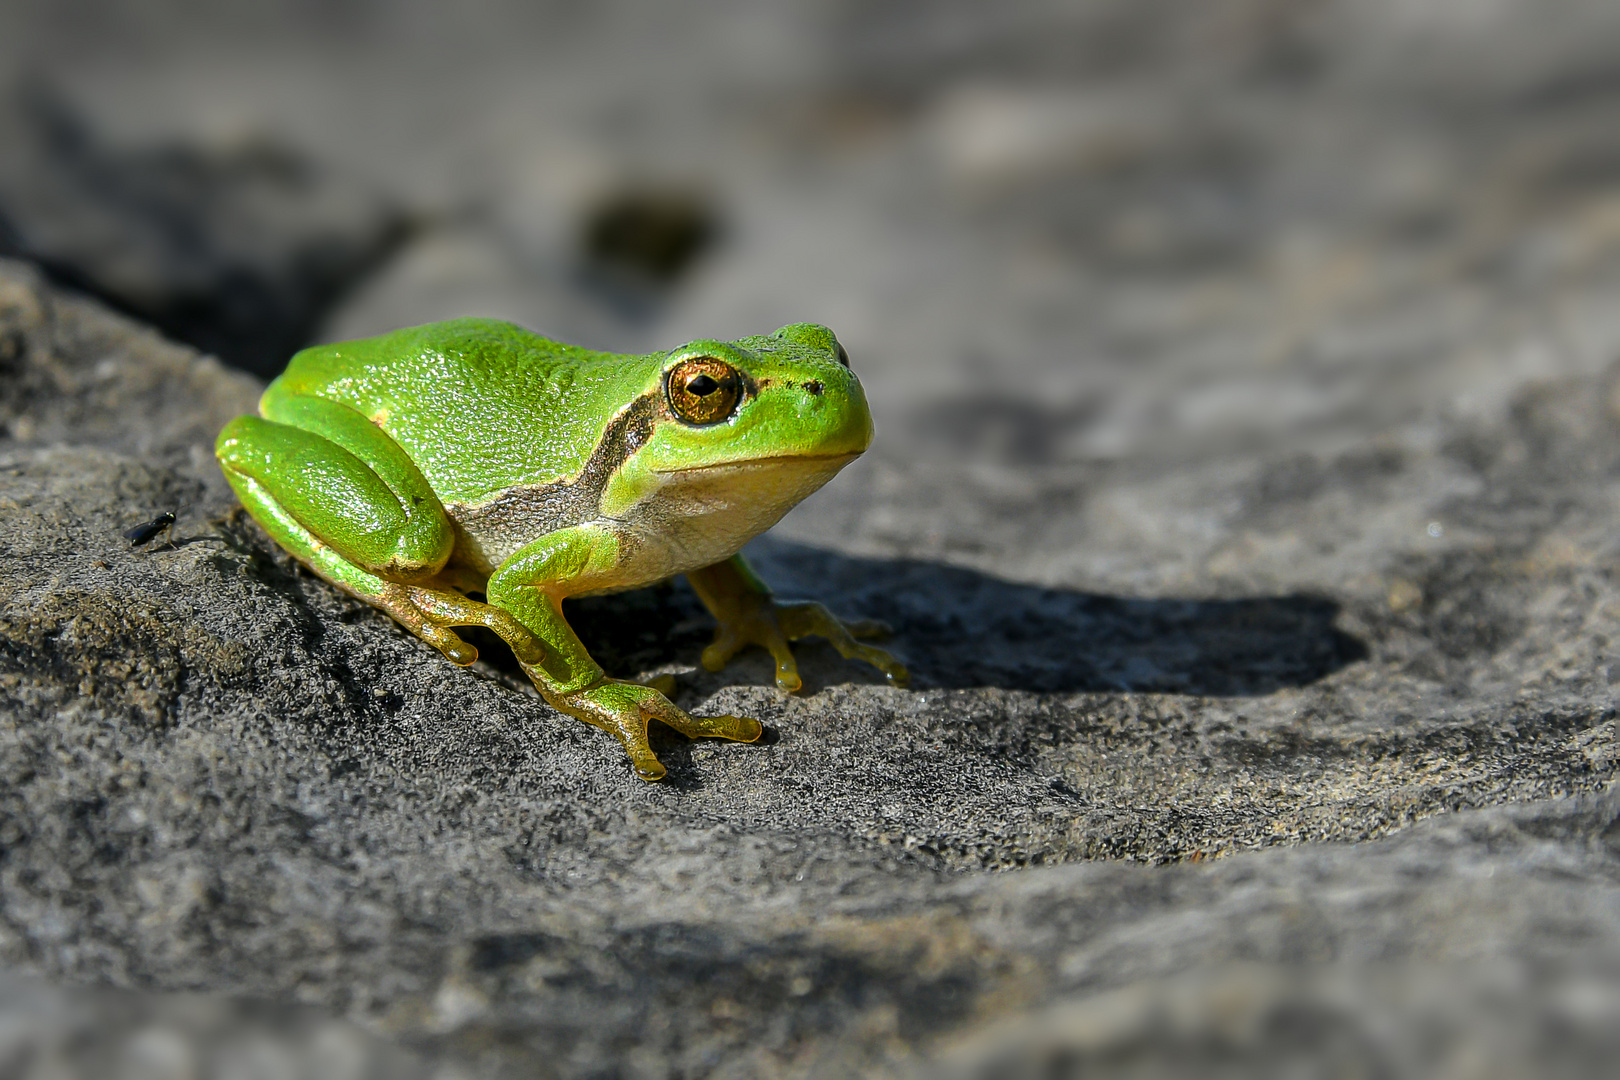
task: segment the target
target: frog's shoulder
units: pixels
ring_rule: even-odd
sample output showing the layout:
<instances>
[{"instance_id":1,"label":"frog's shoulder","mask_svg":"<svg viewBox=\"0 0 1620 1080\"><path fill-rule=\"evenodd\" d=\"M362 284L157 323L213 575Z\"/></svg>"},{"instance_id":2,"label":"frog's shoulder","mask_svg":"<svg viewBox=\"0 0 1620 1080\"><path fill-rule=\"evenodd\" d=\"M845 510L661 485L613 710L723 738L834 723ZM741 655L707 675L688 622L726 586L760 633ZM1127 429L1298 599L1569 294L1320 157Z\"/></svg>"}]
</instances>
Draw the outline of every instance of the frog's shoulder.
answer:
<instances>
[{"instance_id":1,"label":"frog's shoulder","mask_svg":"<svg viewBox=\"0 0 1620 1080\"><path fill-rule=\"evenodd\" d=\"M510 322L487 318L461 318L403 328L372 337L319 344L303 349L292 357L280 381L313 388L337 379L369 376L403 378L417 371L499 372L521 367L565 368L589 361L589 352L555 341Z\"/></svg>"}]
</instances>

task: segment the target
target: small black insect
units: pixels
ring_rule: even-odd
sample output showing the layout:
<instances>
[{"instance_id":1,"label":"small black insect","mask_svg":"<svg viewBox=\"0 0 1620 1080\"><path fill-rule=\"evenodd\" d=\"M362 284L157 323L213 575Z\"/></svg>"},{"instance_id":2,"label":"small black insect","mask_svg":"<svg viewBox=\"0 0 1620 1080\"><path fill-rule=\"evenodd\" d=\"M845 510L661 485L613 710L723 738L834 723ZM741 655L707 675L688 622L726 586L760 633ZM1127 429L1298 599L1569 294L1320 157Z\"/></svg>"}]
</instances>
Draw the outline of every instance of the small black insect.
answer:
<instances>
[{"instance_id":1,"label":"small black insect","mask_svg":"<svg viewBox=\"0 0 1620 1080\"><path fill-rule=\"evenodd\" d=\"M164 512L151 520L140 524L124 532L123 536L131 541L133 547L143 546L161 533L171 529L177 519L174 512Z\"/></svg>"}]
</instances>

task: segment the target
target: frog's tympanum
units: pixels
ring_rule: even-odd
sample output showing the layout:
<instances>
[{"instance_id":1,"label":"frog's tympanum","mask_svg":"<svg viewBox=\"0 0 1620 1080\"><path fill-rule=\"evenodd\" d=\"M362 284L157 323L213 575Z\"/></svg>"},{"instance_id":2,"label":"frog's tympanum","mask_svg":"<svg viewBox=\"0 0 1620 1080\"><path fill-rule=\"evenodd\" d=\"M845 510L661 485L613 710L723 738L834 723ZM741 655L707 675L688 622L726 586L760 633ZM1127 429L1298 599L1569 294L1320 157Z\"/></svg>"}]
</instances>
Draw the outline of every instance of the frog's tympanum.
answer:
<instances>
[{"instance_id":1,"label":"frog's tympanum","mask_svg":"<svg viewBox=\"0 0 1620 1080\"><path fill-rule=\"evenodd\" d=\"M842 623L817 603L778 603L737 552L866 449L873 433L868 406L842 346L825 327L803 323L735 342L696 341L662 355L612 355L562 345L505 322L464 319L303 350L266 390L257 416L240 416L222 430L215 448L226 477L247 509L283 547L325 580L384 611L458 665L472 664L477 655L450 627L485 626L508 644L545 699L557 709L610 732L622 742L638 775L653 781L665 773L648 744L647 721L656 719L684 734L753 742L763 730L754 718L689 716L653 687L611 678L594 662L563 616L563 598L636 588L683 572L720 625L701 662L714 671L747 645L762 645L775 657L777 686L797 690L801 684L788 640L824 635L842 655L867 661L901 684L907 670L888 653L855 640L881 631L879 623Z\"/></svg>"}]
</instances>

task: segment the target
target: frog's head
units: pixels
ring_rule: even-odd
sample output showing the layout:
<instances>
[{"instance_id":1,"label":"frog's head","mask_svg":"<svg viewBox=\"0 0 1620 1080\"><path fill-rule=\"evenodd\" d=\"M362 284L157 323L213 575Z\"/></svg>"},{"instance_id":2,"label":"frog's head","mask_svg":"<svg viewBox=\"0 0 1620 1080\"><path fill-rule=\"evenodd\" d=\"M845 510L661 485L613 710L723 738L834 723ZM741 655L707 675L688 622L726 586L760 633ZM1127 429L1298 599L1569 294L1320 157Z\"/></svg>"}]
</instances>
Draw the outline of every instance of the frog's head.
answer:
<instances>
[{"instance_id":1,"label":"frog's head","mask_svg":"<svg viewBox=\"0 0 1620 1080\"><path fill-rule=\"evenodd\" d=\"M751 501L768 527L793 505L815 490L869 446L873 428L867 402L843 347L827 327L809 323L789 325L772 334L731 342L693 341L663 356L656 417L644 442L623 465L608 491L608 510L647 500L660 492L690 500Z\"/></svg>"}]
</instances>

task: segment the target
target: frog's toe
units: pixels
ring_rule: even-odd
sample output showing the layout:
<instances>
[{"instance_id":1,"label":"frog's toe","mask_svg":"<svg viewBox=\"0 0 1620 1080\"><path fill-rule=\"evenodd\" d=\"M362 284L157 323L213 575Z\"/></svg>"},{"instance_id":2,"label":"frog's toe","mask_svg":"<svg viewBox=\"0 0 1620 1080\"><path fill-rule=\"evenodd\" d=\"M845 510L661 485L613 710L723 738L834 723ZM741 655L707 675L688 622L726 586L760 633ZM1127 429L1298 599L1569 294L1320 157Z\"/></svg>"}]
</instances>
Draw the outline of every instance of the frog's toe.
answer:
<instances>
[{"instance_id":1,"label":"frog's toe","mask_svg":"<svg viewBox=\"0 0 1620 1080\"><path fill-rule=\"evenodd\" d=\"M888 632L886 624L873 620L863 620L846 624L833 615L825 606L813 602L778 605L777 617L788 639L796 640L809 636L823 636L844 658L864 661L881 670L891 684L904 687L909 681L909 672L901 662L885 650L861 643L855 638L879 636Z\"/></svg>"},{"instance_id":2,"label":"frog's toe","mask_svg":"<svg viewBox=\"0 0 1620 1080\"><path fill-rule=\"evenodd\" d=\"M672 704L659 690L634 682L605 678L593 686L570 695L547 699L561 711L608 731L620 740L638 777L651 781L662 779L666 771L649 745L647 728L649 720L657 720L691 738L716 737L745 742L758 741L764 730L757 720L726 715L714 717L694 717Z\"/></svg>"},{"instance_id":3,"label":"frog's toe","mask_svg":"<svg viewBox=\"0 0 1620 1080\"><path fill-rule=\"evenodd\" d=\"M742 742L755 742L763 735L763 727L757 719L729 715L709 716L694 716L665 701L661 702L643 702L642 709L651 719L656 719L689 738L721 738Z\"/></svg>"},{"instance_id":4,"label":"frog's toe","mask_svg":"<svg viewBox=\"0 0 1620 1080\"><path fill-rule=\"evenodd\" d=\"M667 770L652 752L650 747L633 747L626 744L626 750L630 758L633 770L639 779L654 783L664 778Z\"/></svg>"},{"instance_id":5,"label":"frog's toe","mask_svg":"<svg viewBox=\"0 0 1620 1080\"><path fill-rule=\"evenodd\" d=\"M477 602L448 590L411 586L401 588L409 607L407 614L421 628L416 631L425 639L434 644L456 663L471 664L477 657L477 650L463 642L447 628L454 625L480 625L497 634L511 649L519 661L527 666L542 663L546 652L538 638L509 612L486 603ZM436 640L444 636L468 659L460 660ZM395 615L403 621L407 616Z\"/></svg>"},{"instance_id":6,"label":"frog's toe","mask_svg":"<svg viewBox=\"0 0 1620 1080\"><path fill-rule=\"evenodd\" d=\"M910 680L909 669L900 661L891 654L883 650L872 649L872 653L878 658L867 660L883 671L888 681L893 685L900 688L908 687Z\"/></svg>"},{"instance_id":7,"label":"frog's toe","mask_svg":"<svg viewBox=\"0 0 1620 1080\"><path fill-rule=\"evenodd\" d=\"M713 643L702 654L702 665L710 671L719 671L730 658L747 645L759 645L771 652L776 666L776 684L782 690L792 692L801 689L803 683L789 642L810 636L825 637L843 657L867 662L882 671L893 685L904 686L909 680L909 673L902 663L885 650L861 643L856 639L885 636L891 631L887 625L876 620L841 621L824 606L814 602L776 603L765 603L745 617L721 623Z\"/></svg>"},{"instance_id":8,"label":"frog's toe","mask_svg":"<svg viewBox=\"0 0 1620 1080\"><path fill-rule=\"evenodd\" d=\"M842 621L843 628L855 639L886 639L893 636L893 629L889 624L880 620L866 619Z\"/></svg>"},{"instance_id":9,"label":"frog's toe","mask_svg":"<svg viewBox=\"0 0 1620 1080\"><path fill-rule=\"evenodd\" d=\"M666 770L653 751L648 740L645 717L628 718L608 728L620 741L638 778L651 782L662 779L666 774Z\"/></svg>"},{"instance_id":10,"label":"frog's toe","mask_svg":"<svg viewBox=\"0 0 1620 1080\"><path fill-rule=\"evenodd\" d=\"M436 648L451 662L461 666L470 665L478 659L479 651L453 631L451 626L468 625L482 626L501 636L521 663L534 666L545 659L545 649L537 637L507 611L442 589L386 583L379 592L362 596L387 613L419 638Z\"/></svg>"},{"instance_id":11,"label":"frog's toe","mask_svg":"<svg viewBox=\"0 0 1620 1080\"><path fill-rule=\"evenodd\" d=\"M663 673L640 681L640 685L656 690L667 698L672 698L677 691L677 680L673 674Z\"/></svg>"},{"instance_id":12,"label":"frog's toe","mask_svg":"<svg viewBox=\"0 0 1620 1080\"><path fill-rule=\"evenodd\" d=\"M786 636L779 632L773 632L764 636L765 640L761 642L773 656L776 670L775 679L778 688L787 692L795 692L802 688L802 679L797 669L796 661Z\"/></svg>"},{"instance_id":13,"label":"frog's toe","mask_svg":"<svg viewBox=\"0 0 1620 1080\"><path fill-rule=\"evenodd\" d=\"M645 716L659 721L690 738L714 737L743 742L756 742L764 732L759 721L749 718L726 715L708 717L691 715L669 701L677 689L674 675L663 674L638 684L658 692L657 696L646 697L639 702L638 707Z\"/></svg>"},{"instance_id":14,"label":"frog's toe","mask_svg":"<svg viewBox=\"0 0 1620 1080\"><path fill-rule=\"evenodd\" d=\"M723 622L717 629L714 641L705 648L700 658L700 662L705 669L711 672L717 672L723 669L734 655L751 642L745 639L737 626Z\"/></svg>"},{"instance_id":15,"label":"frog's toe","mask_svg":"<svg viewBox=\"0 0 1620 1080\"><path fill-rule=\"evenodd\" d=\"M905 665L890 653L885 650L851 641L845 645L834 639L831 644L846 658L861 660L875 667L883 673L890 684L903 688L909 684L910 674Z\"/></svg>"},{"instance_id":16,"label":"frog's toe","mask_svg":"<svg viewBox=\"0 0 1620 1080\"><path fill-rule=\"evenodd\" d=\"M775 682L780 689L790 692L800 689L802 685L796 662L787 638L769 606L764 606L750 618L722 623L717 630L714 642L704 650L700 662L709 671L720 671L735 654L745 647L757 645L767 649L775 660Z\"/></svg>"},{"instance_id":17,"label":"frog's toe","mask_svg":"<svg viewBox=\"0 0 1620 1080\"><path fill-rule=\"evenodd\" d=\"M625 750L638 777L651 781L661 779L666 771L652 750L647 735L648 712L641 705L646 698L665 700L657 691L639 684L610 678L604 678L592 686L566 695L546 695L549 702L558 710L606 731L618 738Z\"/></svg>"},{"instance_id":18,"label":"frog's toe","mask_svg":"<svg viewBox=\"0 0 1620 1080\"><path fill-rule=\"evenodd\" d=\"M450 629L423 621L415 630L419 637L440 651L448 659L459 666L467 666L473 664L478 658L478 649L466 642Z\"/></svg>"},{"instance_id":19,"label":"frog's toe","mask_svg":"<svg viewBox=\"0 0 1620 1080\"><path fill-rule=\"evenodd\" d=\"M759 720L749 717L740 717L726 714L709 717L691 717L697 726L696 736L716 737L734 741L750 743L758 741L764 735L764 728Z\"/></svg>"}]
</instances>

